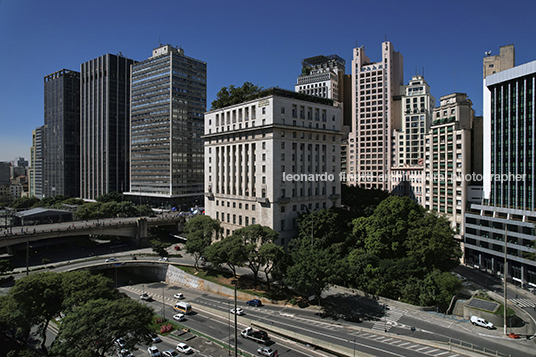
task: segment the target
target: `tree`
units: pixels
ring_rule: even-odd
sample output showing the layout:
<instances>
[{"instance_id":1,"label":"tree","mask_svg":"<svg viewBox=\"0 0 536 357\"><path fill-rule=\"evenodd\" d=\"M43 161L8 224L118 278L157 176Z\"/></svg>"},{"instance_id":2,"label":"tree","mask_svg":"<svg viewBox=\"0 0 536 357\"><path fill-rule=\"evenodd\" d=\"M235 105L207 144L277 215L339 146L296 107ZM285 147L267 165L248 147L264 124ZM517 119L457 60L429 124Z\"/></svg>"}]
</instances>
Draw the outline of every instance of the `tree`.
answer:
<instances>
[{"instance_id":1,"label":"tree","mask_svg":"<svg viewBox=\"0 0 536 357\"><path fill-rule=\"evenodd\" d=\"M248 258L244 249L243 250L242 237L235 235L230 235L221 240L211 244L205 251L206 258L215 266L219 266L223 264L226 264L232 272L234 277L237 277L236 271L237 267L242 266L246 263Z\"/></svg>"},{"instance_id":2,"label":"tree","mask_svg":"<svg viewBox=\"0 0 536 357\"><path fill-rule=\"evenodd\" d=\"M349 209L352 218L367 217L373 214L377 206L385 199L389 197L389 192L378 189L369 189L359 186L341 185L341 204Z\"/></svg>"},{"instance_id":3,"label":"tree","mask_svg":"<svg viewBox=\"0 0 536 357\"><path fill-rule=\"evenodd\" d=\"M119 203L123 201L123 196L122 194L115 191L114 191L101 195L96 198L97 203L98 202L106 203L109 202L114 202Z\"/></svg>"},{"instance_id":4,"label":"tree","mask_svg":"<svg viewBox=\"0 0 536 357\"><path fill-rule=\"evenodd\" d=\"M19 279L9 292L8 295L12 300L12 307L15 308L17 314L23 321L11 321L24 330L27 328L28 322L33 326L37 326L42 339L42 348L45 349L46 337L47 328L50 320L58 316L62 309L63 298L62 285L62 280L59 274L51 272L47 272L29 275ZM22 326L18 325L22 322Z\"/></svg>"},{"instance_id":5,"label":"tree","mask_svg":"<svg viewBox=\"0 0 536 357\"><path fill-rule=\"evenodd\" d=\"M197 270L199 268L198 264L200 257L204 254L207 247L211 245L213 239L218 240L222 230L221 226L218 220L215 220L208 216L204 215L198 215L186 222L184 227L184 231L187 235L187 240L185 246L186 252L193 255L194 259L194 266Z\"/></svg>"},{"instance_id":6,"label":"tree","mask_svg":"<svg viewBox=\"0 0 536 357\"><path fill-rule=\"evenodd\" d=\"M40 201L39 199L34 196L30 197L21 197L15 200L10 206L11 207L15 209L24 208L29 208L39 203Z\"/></svg>"},{"instance_id":7,"label":"tree","mask_svg":"<svg viewBox=\"0 0 536 357\"><path fill-rule=\"evenodd\" d=\"M92 300L77 308L63 318L57 338L65 342L56 344L52 347L51 352L54 356L102 356L109 355L114 347L114 341L121 337L126 340L126 348L132 348L140 341L148 342L146 336L150 331L149 326L152 321L153 312L151 308L129 298L124 298L115 300L100 299Z\"/></svg>"},{"instance_id":8,"label":"tree","mask_svg":"<svg viewBox=\"0 0 536 357\"><path fill-rule=\"evenodd\" d=\"M253 273L254 279L254 283L256 284L261 266L265 263L265 258L260 253L260 247L268 243L274 243L278 236L278 233L271 228L257 224L254 224L235 230L233 234L242 240L242 246L247 258L247 264L249 268Z\"/></svg>"},{"instance_id":9,"label":"tree","mask_svg":"<svg viewBox=\"0 0 536 357\"><path fill-rule=\"evenodd\" d=\"M259 248L259 254L263 261L264 271L268 288L270 288L270 281L271 273L275 271L277 277L281 277L283 275L281 273L283 269L281 265L285 260L284 259L285 252L284 252L283 248L273 243L266 243Z\"/></svg>"},{"instance_id":10,"label":"tree","mask_svg":"<svg viewBox=\"0 0 536 357\"><path fill-rule=\"evenodd\" d=\"M232 105L240 103L246 100L248 96L258 92L263 89L255 85L250 82L245 82L241 87L237 87L231 84L229 87L222 87L217 94L217 98L212 102L211 106L211 110L222 108Z\"/></svg>"},{"instance_id":11,"label":"tree","mask_svg":"<svg viewBox=\"0 0 536 357\"><path fill-rule=\"evenodd\" d=\"M61 272L63 296L62 310L64 314L68 314L73 309L84 304L89 301L101 298L113 300L119 298L119 293L113 286L113 282L112 280L101 275L95 275L87 270L76 270L78 271Z\"/></svg>"},{"instance_id":12,"label":"tree","mask_svg":"<svg viewBox=\"0 0 536 357\"><path fill-rule=\"evenodd\" d=\"M158 239L152 239L150 242L151 247L153 251L161 257L165 257L169 255L168 251L167 253L167 248L168 248L173 244L164 242L157 238Z\"/></svg>"},{"instance_id":13,"label":"tree","mask_svg":"<svg viewBox=\"0 0 536 357\"><path fill-rule=\"evenodd\" d=\"M444 273L456 266L461 255L461 249L454 239L454 233L447 219L424 209L409 198L392 196L381 202L371 216L358 218L353 221L353 237L354 245L348 258L350 275L349 280L351 286L371 293L422 305L446 302L459 288ZM443 289L436 282L440 280L446 282L447 287Z\"/></svg>"}]
</instances>

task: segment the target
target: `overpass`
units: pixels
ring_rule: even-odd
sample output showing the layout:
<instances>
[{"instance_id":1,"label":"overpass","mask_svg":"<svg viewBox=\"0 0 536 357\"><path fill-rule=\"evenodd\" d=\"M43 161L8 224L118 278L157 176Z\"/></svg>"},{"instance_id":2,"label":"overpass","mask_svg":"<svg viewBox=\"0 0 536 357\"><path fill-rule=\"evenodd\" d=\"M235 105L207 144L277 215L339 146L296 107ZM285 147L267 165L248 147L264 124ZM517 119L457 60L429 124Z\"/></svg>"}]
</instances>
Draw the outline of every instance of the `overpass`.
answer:
<instances>
[{"instance_id":1,"label":"overpass","mask_svg":"<svg viewBox=\"0 0 536 357\"><path fill-rule=\"evenodd\" d=\"M191 217L186 217L173 214L153 217L123 218L104 219L85 221L76 221L43 225L17 227L13 228L9 232L6 230L0 234L0 248L23 244L49 239L88 235L102 235L119 236L133 238L141 246L143 241L148 238L148 228L163 226L174 226L174 230L181 232L185 222Z\"/></svg>"}]
</instances>

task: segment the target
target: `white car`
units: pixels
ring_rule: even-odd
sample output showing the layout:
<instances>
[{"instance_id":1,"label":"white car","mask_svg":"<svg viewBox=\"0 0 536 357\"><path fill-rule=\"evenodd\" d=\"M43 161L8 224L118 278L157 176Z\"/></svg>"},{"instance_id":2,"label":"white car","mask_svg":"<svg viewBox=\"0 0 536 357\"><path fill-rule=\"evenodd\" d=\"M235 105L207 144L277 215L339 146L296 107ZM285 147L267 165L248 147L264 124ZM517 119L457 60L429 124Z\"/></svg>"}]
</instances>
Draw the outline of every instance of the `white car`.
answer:
<instances>
[{"instance_id":1,"label":"white car","mask_svg":"<svg viewBox=\"0 0 536 357\"><path fill-rule=\"evenodd\" d=\"M162 257L158 260L161 261L168 262L168 260L169 262L168 257Z\"/></svg>"},{"instance_id":2,"label":"white car","mask_svg":"<svg viewBox=\"0 0 536 357\"><path fill-rule=\"evenodd\" d=\"M184 295L181 293L176 293L173 297L177 299L184 299Z\"/></svg>"},{"instance_id":3,"label":"white car","mask_svg":"<svg viewBox=\"0 0 536 357\"><path fill-rule=\"evenodd\" d=\"M266 347L262 347L257 350L257 353L264 356L272 357L275 355L275 351L270 348Z\"/></svg>"},{"instance_id":4,"label":"white car","mask_svg":"<svg viewBox=\"0 0 536 357\"><path fill-rule=\"evenodd\" d=\"M173 319L179 321L184 321L185 319L185 315L181 313L173 315Z\"/></svg>"},{"instance_id":5,"label":"white car","mask_svg":"<svg viewBox=\"0 0 536 357\"><path fill-rule=\"evenodd\" d=\"M148 348L148 352L149 356L154 357L161 357L161 353L160 352L156 346L151 346Z\"/></svg>"},{"instance_id":6,"label":"white car","mask_svg":"<svg viewBox=\"0 0 536 357\"><path fill-rule=\"evenodd\" d=\"M238 309L237 307L235 312L235 309L230 310L231 314L242 315L246 314L245 313L243 309L238 307Z\"/></svg>"},{"instance_id":7,"label":"white car","mask_svg":"<svg viewBox=\"0 0 536 357\"><path fill-rule=\"evenodd\" d=\"M118 260L116 259L118 258L112 257L105 260L106 263L111 262L115 262Z\"/></svg>"},{"instance_id":8,"label":"white car","mask_svg":"<svg viewBox=\"0 0 536 357\"><path fill-rule=\"evenodd\" d=\"M167 350L169 351L164 351L163 354L165 357L180 357L179 353L173 350Z\"/></svg>"},{"instance_id":9,"label":"white car","mask_svg":"<svg viewBox=\"0 0 536 357\"><path fill-rule=\"evenodd\" d=\"M116 340L115 341L116 346L117 346L122 349L124 349L126 346L126 341L122 338L120 338Z\"/></svg>"},{"instance_id":10,"label":"white car","mask_svg":"<svg viewBox=\"0 0 536 357\"><path fill-rule=\"evenodd\" d=\"M489 322L484 319L473 315L474 316L471 316L470 320L472 324L490 329L493 329L494 327L493 323Z\"/></svg>"},{"instance_id":11,"label":"white car","mask_svg":"<svg viewBox=\"0 0 536 357\"><path fill-rule=\"evenodd\" d=\"M127 349L123 349L117 353L117 356L120 357L134 357L134 355Z\"/></svg>"},{"instance_id":12,"label":"white car","mask_svg":"<svg viewBox=\"0 0 536 357\"><path fill-rule=\"evenodd\" d=\"M190 354L194 352L193 349L186 344L184 343L179 343L176 348L179 352L187 354Z\"/></svg>"}]
</instances>

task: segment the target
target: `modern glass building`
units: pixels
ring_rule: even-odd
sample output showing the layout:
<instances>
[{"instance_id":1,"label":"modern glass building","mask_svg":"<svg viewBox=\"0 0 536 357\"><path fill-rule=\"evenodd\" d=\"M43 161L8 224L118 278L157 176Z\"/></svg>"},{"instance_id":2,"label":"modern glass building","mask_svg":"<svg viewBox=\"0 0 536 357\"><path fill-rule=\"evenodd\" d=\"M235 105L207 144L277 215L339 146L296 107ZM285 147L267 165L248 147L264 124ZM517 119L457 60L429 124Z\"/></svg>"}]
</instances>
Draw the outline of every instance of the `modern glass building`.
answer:
<instances>
[{"instance_id":1,"label":"modern glass building","mask_svg":"<svg viewBox=\"0 0 536 357\"><path fill-rule=\"evenodd\" d=\"M122 192L129 186L129 141L130 91L130 66L136 62L121 55L107 54L97 58L81 64L81 83L80 87L81 113L80 141L81 145L80 184L80 197L86 199L95 199L100 195L112 192Z\"/></svg>"},{"instance_id":2,"label":"modern glass building","mask_svg":"<svg viewBox=\"0 0 536 357\"><path fill-rule=\"evenodd\" d=\"M130 125L130 190L128 194L154 206L191 206L203 203L203 151L204 113L206 109L206 82L207 66L205 62L184 55L184 49L165 45L153 50L152 56L148 59L132 66L131 89L132 87Z\"/></svg>"},{"instance_id":3,"label":"modern glass building","mask_svg":"<svg viewBox=\"0 0 536 357\"><path fill-rule=\"evenodd\" d=\"M80 72L63 69L44 77L44 121L42 161L43 185L43 197L53 197L57 195L62 195L66 197L79 197L80 149Z\"/></svg>"},{"instance_id":4,"label":"modern glass building","mask_svg":"<svg viewBox=\"0 0 536 357\"><path fill-rule=\"evenodd\" d=\"M536 131L535 89L536 85L536 61L487 75L484 80L484 138L491 138L484 143L484 204L473 204L465 216L466 225L465 244L466 260L492 273L503 272L515 282L536 286L536 249L534 249L536 216L536 204L534 196L536 189L535 171ZM506 259L506 269L503 268Z\"/></svg>"}]
</instances>

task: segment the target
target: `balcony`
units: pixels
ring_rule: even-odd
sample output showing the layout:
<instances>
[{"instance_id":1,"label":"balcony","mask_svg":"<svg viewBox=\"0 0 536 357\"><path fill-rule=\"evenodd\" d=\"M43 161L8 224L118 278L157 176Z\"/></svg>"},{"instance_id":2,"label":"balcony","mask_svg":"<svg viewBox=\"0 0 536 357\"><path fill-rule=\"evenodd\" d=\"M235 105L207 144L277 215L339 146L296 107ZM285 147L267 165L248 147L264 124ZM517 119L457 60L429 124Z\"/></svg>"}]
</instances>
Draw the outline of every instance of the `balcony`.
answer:
<instances>
[{"instance_id":1,"label":"balcony","mask_svg":"<svg viewBox=\"0 0 536 357\"><path fill-rule=\"evenodd\" d=\"M327 197L331 200L336 200L340 198L340 194L331 194Z\"/></svg>"},{"instance_id":2,"label":"balcony","mask_svg":"<svg viewBox=\"0 0 536 357\"><path fill-rule=\"evenodd\" d=\"M214 200L214 194L211 192L205 192L205 197L206 197L210 200Z\"/></svg>"},{"instance_id":3,"label":"balcony","mask_svg":"<svg viewBox=\"0 0 536 357\"><path fill-rule=\"evenodd\" d=\"M291 198L289 197L280 197L277 201L277 203L282 204L286 204L290 202L291 200Z\"/></svg>"},{"instance_id":4,"label":"balcony","mask_svg":"<svg viewBox=\"0 0 536 357\"><path fill-rule=\"evenodd\" d=\"M269 204L269 199L266 197L257 197L256 200L258 202L261 204Z\"/></svg>"}]
</instances>

